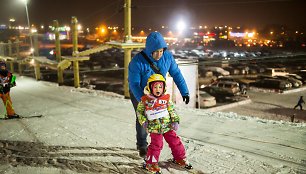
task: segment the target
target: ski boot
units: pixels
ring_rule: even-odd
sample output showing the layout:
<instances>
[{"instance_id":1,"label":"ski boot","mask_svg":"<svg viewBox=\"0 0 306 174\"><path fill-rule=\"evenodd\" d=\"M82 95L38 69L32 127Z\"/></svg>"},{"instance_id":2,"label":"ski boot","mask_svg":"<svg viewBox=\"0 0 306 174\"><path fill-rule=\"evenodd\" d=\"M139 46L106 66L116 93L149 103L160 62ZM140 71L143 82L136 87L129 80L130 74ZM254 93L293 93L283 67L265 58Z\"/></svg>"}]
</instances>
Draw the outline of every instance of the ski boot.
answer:
<instances>
[{"instance_id":1,"label":"ski boot","mask_svg":"<svg viewBox=\"0 0 306 174\"><path fill-rule=\"evenodd\" d=\"M145 163L147 162L144 162L143 167L144 169L153 174L162 174L161 171L161 170L158 165L158 163L148 164Z\"/></svg>"},{"instance_id":2,"label":"ski boot","mask_svg":"<svg viewBox=\"0 0 306 174\"><path fill-rule=\"evenodd\" d=\"M13 114L15 115L8 115L7 114L6 119L14 119L19 118L21 117L17 114Z\"/></svg>"},{"instance_id":3,"label":"ski boot","mask_svg":"<svg viewBox=\"0 0 306 174\"><path fill-rule=\"evenodd\" d=\"M193 168L191 164L187 159L177 160L173 159L172 162L180 166L181 167L182 167L189 170L189 169L193 169Z\"/></svg>"},{"instance_id":4,"label":"ski boot","mask_svg":"<svg viewBox=\"0 0 306 174\"><path fill-rule=\"evenodd\" d=\"M139 151L139 156L143 158L145 158L147 153L147 147L137 147L138 153Z\"/></svg>"},{"instance_id":5,"label":"ski boot","mask_svg":"<svg viewBox=\"0 0 306 174\"><path fill-rule=\"evenodd\" d=\"M147 153L147 148L140 148L139 151L139 156L143 158L145 158Z\"/></svg>"}]
</instances>

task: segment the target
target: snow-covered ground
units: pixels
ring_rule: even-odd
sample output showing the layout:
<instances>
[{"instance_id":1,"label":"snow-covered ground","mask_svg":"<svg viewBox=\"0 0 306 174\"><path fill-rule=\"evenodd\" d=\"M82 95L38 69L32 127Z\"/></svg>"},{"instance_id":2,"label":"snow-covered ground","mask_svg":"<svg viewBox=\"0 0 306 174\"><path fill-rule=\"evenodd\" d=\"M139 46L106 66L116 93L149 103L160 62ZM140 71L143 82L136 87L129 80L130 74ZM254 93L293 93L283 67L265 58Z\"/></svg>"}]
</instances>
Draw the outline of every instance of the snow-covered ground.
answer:
<instances>
[{"instance_id":1,"label":"snow-covered ground","mask_svg":"<svg viewBox=\"0 0 306 174\"><path fill-rule=\"evenodd\" d=\"M138 157L135 144L135 117L130 101L116 94L62 86L60 87L53 83L37 81L27 77L17 77L17 87L13 88L11 93L15 110L19 114L25 116L43 114L43 118L37 118L13 120L0 120L0 173L19 173L23 174L62 173L144 173L140 168L142 160ZM182 119L178 133L181 137L187 150L188 158L198 173L230 173L234 174L241 173L249 174L256 173L274 173L283 174L306 173L306 124L280 121L272 121L248 117L231 112L208 112L204 110L181 108L176 109ZM164 162L171 157L171 152L165 143L160 160ZM186 171L173 168L162 168L163 173L187 173Z\"/></svg>"}]
</instances>

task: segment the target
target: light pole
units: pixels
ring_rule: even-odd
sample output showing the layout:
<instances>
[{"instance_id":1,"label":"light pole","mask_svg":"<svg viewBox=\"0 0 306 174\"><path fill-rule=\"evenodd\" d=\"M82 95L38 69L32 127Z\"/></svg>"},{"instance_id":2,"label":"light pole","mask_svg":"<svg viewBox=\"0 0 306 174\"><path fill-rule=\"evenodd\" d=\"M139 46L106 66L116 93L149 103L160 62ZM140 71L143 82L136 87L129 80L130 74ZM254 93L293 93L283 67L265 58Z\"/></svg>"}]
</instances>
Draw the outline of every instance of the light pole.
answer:
<instances>
[{"instance_id":1,"label":"light pole","mask_svg":"<svg viewBox=\"0 0 306 174\"><path fill-rule=\"evenodd\" d=\"M22 0L25 6L27 18L27 20L29 31L30 43L31 49L30 47L31 54L34 52L33 47L32 37L31 33L31 29L29 17L27 5L28 0Z\"/></svg>"}]
</instances>

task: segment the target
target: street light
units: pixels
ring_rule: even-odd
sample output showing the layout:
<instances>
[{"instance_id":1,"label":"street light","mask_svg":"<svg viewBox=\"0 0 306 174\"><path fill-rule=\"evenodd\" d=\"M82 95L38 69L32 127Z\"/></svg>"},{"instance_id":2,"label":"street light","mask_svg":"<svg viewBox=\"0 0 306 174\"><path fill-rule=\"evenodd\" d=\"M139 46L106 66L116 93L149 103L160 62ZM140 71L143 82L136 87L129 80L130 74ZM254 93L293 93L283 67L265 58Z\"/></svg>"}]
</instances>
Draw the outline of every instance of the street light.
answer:
<instances>
[{"instance_id":1,"label":"street light","mask_svg":"<svg viewBox=\"0 0 306 174\"><path fill-rule=\"evenodd\" d=\"M34 49L33 50L33 45L31 33L31 29L29 17L27 5L28 0L22 0L23 4L24 3L26 11L27 19L28 26L29 30L30 43L31 49L30 47L31 55L33 53Z\"/></svg>"},{"instance_id":2,"label":"street light","mask_svg":"<svg viewBox=\"0 0 306 174\"><path fill-rule=\"evenodd\" d=\"M182 20L178 21L178 22L176 26L177 29L179 33L178 34L182 36L184 31L186 28L186 23Z\"/></svg>"}]
</instances>

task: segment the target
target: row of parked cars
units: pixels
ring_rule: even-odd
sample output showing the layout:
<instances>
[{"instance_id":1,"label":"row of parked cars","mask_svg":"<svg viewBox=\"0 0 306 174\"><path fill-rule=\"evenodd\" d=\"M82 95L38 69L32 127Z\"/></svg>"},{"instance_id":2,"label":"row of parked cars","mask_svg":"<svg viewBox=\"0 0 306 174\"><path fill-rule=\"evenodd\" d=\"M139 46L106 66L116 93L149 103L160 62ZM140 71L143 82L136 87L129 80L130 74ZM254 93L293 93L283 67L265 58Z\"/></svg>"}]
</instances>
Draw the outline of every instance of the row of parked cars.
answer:
<instances>
[{"instance_id":1,"label":"row of parked cars","mask_svg":"<svg viewBox=\"0 0 306 174\"><path fill-rule=\"evenodd\" d=\"M259 76L259 80L250 83L249 85L252 86L264 88L277 89L283 90L287 90L291 88L297 88L302 86L303 84L303 82L302 81L289 76Z\"/></svg>"},{"instance_id":2,"label":"row of parked cars","mask_svg":"<svg viewBox=\"0 0 306 174\"><path fill-rule=\"evenodd\" d=\"M251 86L273 89L286 90L293 88L298 88L302 86L306 81L306 71L304 70L299 71L298 74L290 74L283 69L279 68L270 68L268 72L270 74L258 75L258 80L249 84ZM305 75L302 74L304 73Z\"/></svg>"},{"instance_id":3,"label":"row of parked cars","mask_svg":"<svg viewBox=\"0 0 306 174\"><path fill-rule=\"evenodd\" d=\"M296 88L300 87L304 85L306 81L306 70L302 70L297 73L299 74L290 74L284 71L277 69L273 70L273 75L258 75L256 80L250 80L244 79L238 76L221 76L219 77L208 85L200 85L200 105L202 108L215 106L217 102L223 102L228 99L235 100L242 96L246 96L247 90L250 86L273 89L287 90L291 88Z\"/></svg>"},{"instance_id":4,"label":"row of parked cars","mask_svg":"<svg viewBox=\"0 0 306 174\"><path fill-rule=\"evenodd\" d=\"M271 53L264 51L266 52L255 51L257 52L245 51L238 51L218 50L211 50L201 48L197 49L177 49L171 50L175 58L188 59L204 59L211 58L254 58L262 56L266 56L271 54Z\"/></svg>"}]
</instances>

